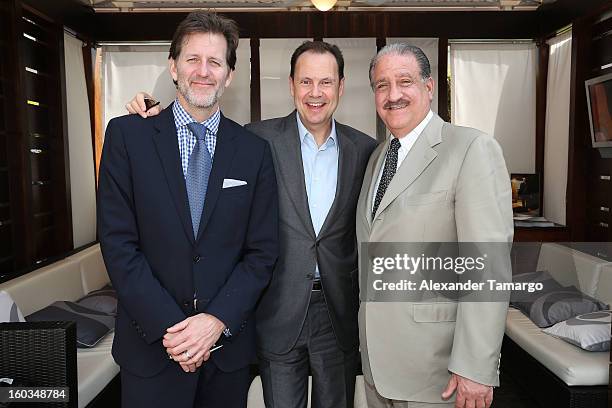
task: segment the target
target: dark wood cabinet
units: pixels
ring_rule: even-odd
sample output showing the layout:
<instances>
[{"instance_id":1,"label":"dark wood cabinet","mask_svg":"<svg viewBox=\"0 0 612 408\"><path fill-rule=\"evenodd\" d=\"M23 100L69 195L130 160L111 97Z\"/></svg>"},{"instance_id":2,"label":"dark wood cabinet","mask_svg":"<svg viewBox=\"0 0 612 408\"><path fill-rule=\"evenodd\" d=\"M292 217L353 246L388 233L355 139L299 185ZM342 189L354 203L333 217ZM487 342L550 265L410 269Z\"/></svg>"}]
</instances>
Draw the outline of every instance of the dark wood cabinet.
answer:
<instances>
[{"instance_id":1,"label":"dark wood cabinet","mask_svg":"<svg viewBox=\"0 0 612 408\"><path fill-rule=\"evenodd\" d=\"M56 256L65 254L72 249L72 231L68 183L68 161L66 155L66 139L64 130L63 49L63 26L18 0L3 1L0 10L1 25L0 52L3 57L0 61L0 280L8 279L33 268Z\"/></svg>"}]
</instances>

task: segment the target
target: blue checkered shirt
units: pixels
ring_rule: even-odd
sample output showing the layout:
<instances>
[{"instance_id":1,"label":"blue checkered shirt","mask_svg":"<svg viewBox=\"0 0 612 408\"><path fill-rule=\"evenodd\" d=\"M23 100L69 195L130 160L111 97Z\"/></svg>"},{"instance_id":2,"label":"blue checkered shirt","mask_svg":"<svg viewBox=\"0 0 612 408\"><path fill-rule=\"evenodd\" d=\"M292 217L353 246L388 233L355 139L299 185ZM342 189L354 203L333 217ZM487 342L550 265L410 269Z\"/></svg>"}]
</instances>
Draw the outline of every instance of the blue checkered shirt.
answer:
<instances>
[{"instance_id":1,"label":"blue checkered shirt","mask_svg":"<svg viewBox=\"0 0 612 408\"><path fill-rule=\"evenodd\" d=\"M189 158L196 143L196 138L187 126L188 123L197 122L186 112L176 98L173 107L174 119L178 137L178 141L182 168L184 177L186 177L188 166ZM212 159L214 160L214 154L216 145L218 128L220 121L220 111L218 108L217 111L202 123L207 129L205 139L206 145Z\"/></svg>"}]
</instances>

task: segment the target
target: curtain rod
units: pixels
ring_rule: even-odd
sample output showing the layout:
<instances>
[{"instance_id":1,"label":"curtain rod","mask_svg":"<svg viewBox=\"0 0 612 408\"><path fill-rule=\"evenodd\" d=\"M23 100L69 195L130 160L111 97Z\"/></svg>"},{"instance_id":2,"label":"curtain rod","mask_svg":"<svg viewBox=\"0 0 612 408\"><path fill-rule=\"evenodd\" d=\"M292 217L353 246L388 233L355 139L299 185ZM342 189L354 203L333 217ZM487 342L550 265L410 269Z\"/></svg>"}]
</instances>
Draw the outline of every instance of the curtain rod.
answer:
<instances>
[{"instance_id":1,"label":"curtain rod","mask_svg":"<svg viewBox=\"0 0 612 408\"><path fill-rule=\"evenodd\" d=\"M449 39L448 42L450 44L485 44L483 43L492 44L532 44L536 42L532 39Z\"/></svg>"},{"instance_id":2,"label":"curtain rod","mask_svg":"<svg viewBox=\"0 0 612 408\"><path fill-rule=\"evenodd\" d=\"M557 30L555 34L557 36L564 34L571 31L572 29L572 24L570 24L566 26L561 28L562 29Z\"/></svg>"},{"instance_id":3,"label":"curtain rod","mask_svg":"<svg viewBox=\"0 0 612 408\"><path fill-rule=\"evenodd\" d=\"M170 46L172 42L166 41L156 41L134 42L128 42L114 41L109 42L100 42L96 44L99 46Z\"/></svg>"}]
</instances>

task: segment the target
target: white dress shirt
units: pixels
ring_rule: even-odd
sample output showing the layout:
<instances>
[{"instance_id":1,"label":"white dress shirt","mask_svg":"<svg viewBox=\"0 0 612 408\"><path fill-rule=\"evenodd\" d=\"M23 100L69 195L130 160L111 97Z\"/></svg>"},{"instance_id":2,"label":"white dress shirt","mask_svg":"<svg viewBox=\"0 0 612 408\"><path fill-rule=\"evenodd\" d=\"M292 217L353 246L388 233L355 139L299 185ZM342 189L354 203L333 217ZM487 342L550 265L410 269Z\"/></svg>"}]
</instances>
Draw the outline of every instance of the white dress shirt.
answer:
<instances>
[{"instance_id":1,"label":"white dress shirt","mask_svg":"<svg viewBox=\"0 0 612 408\"><path fill-rule=\"evenodd\" d=\"M429 123L434 113L430 110L426 116L413 130L403 137L397 139L400 141L400 147L398 151L398 156L396 173L412 147L424 129ZM376 196L384 168L384 162L379 172L372 197L371 210L373 210ZM394 136L390 134L386 142L388 152L391 140Z\"/></svg>"}]
</instances>

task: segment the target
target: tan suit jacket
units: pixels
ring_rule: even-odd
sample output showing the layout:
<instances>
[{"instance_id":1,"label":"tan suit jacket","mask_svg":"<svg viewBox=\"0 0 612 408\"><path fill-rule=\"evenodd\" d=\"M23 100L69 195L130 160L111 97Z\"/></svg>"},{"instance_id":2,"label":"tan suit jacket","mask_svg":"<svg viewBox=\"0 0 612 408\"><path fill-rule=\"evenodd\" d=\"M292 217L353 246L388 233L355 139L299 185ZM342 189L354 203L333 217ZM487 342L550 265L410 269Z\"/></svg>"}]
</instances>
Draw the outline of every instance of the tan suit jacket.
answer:
<instances>
[{"instance_id":1,"label":"tan suit jacket","mask_svg":"<svg viewBox=\"0 0 612 408\"><path fill-rule=\"evenodd\" d=\"M383 143L372 154L365 174L357 210L357 237L359 243L370 242L512 242L513 234L510 181L501 149L493 138L475 129L453 126L435 114L405 158L391 182L372 221L372 200L377 179L385 160L389 142ZM361 302L359 316L360 336L364 374L382 396L390 399L436 403L443 402L440 396L450 377L450 371L483 384L499 385L498 373L500 352L508 304L504 302L455 303L450 301L445 303ZM502 273L509 279L511 269Z\"/></svg>"}]
</instances>

